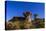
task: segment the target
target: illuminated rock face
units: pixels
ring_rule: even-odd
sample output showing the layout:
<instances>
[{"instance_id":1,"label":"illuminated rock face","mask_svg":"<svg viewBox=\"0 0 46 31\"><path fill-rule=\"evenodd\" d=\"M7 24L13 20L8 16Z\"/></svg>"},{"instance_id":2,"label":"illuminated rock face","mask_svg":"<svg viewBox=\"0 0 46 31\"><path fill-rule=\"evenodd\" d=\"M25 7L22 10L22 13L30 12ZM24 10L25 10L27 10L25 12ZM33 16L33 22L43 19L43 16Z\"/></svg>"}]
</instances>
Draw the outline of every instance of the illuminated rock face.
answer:
<instances>
[{"instance_id":1,"label":"illuminated rock face","mask_svg":"<svg viewBox=\"0 0 46 31\"><path fill-rule=\"evenodd\" d=\"M32 14L31 12L25 12L26 18L29 22L31 22L31 18Z\"/></svg>"},{"instance_id":2,"label":"illuminated rock face","mask_svg":"<svg viewBox=\"0 0 46 31\"><path fill-rule=\"evenodd\" d=\"M25 20L24 24L24 28L28 28L27 29L31 28L32 24L31 19L32 13L30 12L25 12L26 19Z\"/></svg>"},{"instance_id":3,"label":"illuminated rock face","mask_svg":"<svg viewBox=\"0 0 46 31\"><path fill-rule=\"evenodd\" d=\"M29 16L31 15L27 16L28 21L31 22L31 16Z\"/></svg>"}]
</instances>

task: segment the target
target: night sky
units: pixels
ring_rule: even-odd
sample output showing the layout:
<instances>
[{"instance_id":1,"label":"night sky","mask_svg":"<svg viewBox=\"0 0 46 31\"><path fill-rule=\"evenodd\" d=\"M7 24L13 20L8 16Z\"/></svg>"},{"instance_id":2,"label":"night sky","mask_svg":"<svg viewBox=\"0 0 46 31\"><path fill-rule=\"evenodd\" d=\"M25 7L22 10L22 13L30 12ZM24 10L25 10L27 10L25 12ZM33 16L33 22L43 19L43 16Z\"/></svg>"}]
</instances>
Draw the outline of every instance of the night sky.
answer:
<instances>
[{"instance_id":1,"label":"night sky","mask_svg":"<svg viewBox=\"0 0 46 31\"><path fill-rule=\"evenodd\" d=\"M7 16L6 19L9 20L13 17L16 16L20 17L18 16L23 16L23 12L28 11L32 12L32 19L33 17L33 16L35 13L39 15L38 16L41 18L44 18L44 3L40 3L32 2L25 2L13 1L7 1L6 6L6 12L7 10L6 15Z\"/></svg>"}]
</instances>

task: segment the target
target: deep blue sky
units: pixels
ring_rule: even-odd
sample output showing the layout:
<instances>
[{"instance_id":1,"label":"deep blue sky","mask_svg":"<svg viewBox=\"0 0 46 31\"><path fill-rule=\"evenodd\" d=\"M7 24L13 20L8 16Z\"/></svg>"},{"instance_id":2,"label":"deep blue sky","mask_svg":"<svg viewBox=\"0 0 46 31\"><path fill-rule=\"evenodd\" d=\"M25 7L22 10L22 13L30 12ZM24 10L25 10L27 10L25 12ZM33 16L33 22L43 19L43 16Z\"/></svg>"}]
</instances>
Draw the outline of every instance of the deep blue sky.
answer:
<instances>
[{"instance_id":1,"label":"deep blue sky","mask_svg":"<svg viewBox=\"0 0 46 31\"><path fill-rule=\"evenodd\" d=\"M21 14L25 11L29 11L32 12L32 19L33 17L33 16L35 13L39 15L40 18L44 18L44 3L40 3L28 2L21 2L13 1L9 1L6 3L6 7L7 13L6 11L7 19L8 21L10 19L14 16L23 16L23 14Z\"/></svg>"}]
</instances>

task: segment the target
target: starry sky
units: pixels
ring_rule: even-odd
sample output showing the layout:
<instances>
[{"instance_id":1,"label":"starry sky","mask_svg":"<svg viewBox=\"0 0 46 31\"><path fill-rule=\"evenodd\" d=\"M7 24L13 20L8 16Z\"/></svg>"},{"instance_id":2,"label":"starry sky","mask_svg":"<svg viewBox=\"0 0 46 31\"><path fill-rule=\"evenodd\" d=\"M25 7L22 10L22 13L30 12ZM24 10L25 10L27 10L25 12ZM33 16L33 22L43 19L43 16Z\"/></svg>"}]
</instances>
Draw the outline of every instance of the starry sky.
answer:
<instances>
[{"instance_id":1,"label":"starry sky","mask_svg":"<svg viewBox=\"0 0 46 31\"><path fill-rule=\"evenodd\" d=\"M28 11L32 12L32 18L34 18L33 14L34 15L35 14L39 14L37 15L41 18L44 18L44 3L32 2L26 2L14 1L7 1L6 3L5 1L6 7L6 19L9 20L13 17L16 16L23 16L23 12Z\"/></svg>"}]
</instances>

